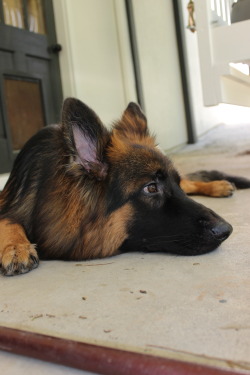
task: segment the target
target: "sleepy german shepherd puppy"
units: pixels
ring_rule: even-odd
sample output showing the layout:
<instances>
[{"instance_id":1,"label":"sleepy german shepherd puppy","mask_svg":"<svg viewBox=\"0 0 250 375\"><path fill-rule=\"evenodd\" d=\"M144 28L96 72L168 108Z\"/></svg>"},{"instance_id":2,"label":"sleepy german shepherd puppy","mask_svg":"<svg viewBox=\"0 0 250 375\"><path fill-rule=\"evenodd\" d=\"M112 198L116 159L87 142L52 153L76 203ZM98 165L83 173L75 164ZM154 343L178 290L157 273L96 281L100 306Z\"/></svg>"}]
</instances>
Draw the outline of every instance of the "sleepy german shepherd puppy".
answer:
<instances>
[{"instance_id":1,"label":"sleepy german shepherd puppy","mask_svg":"<svg viewBox=\"0 0 250 375\"><path fill-rule=\"evenodd\" d=\"M161 251L185 255L198 255L214 250L231 234L232 227L214 212L190 199L179 186L188 188L189 181L182 181L170 160L156 148L155 140L149 133L146 119L137 104L130 103L119 121L115 123L111 131L107 130L94 112L79 100L69 98L64 102L61 124L46 127L29 140L17 157L9 179L0 197L0 260L3 275L12 275L25 273L38 266L39 258L46 259L80 260L107 257L126 251ZM232 188L228 182L219 181L219 190L227 195L231 192ZM202 192L193 186L189 192Z\"/></svg>"}]
</instances>

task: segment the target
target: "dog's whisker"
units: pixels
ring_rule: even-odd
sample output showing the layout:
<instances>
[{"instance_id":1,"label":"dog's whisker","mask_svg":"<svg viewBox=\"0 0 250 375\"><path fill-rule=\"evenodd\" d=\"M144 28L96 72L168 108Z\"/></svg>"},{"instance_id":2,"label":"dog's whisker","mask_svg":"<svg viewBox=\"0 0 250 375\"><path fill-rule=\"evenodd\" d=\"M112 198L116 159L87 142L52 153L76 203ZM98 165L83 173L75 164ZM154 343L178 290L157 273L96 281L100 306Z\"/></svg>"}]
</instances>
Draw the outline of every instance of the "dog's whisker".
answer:
<instances>
[{"instance_id":1,"label":"dog's whisker","mask_svg":"<svg viewBox=\"0 0 250 375\"><path fill-rule=\"evenodd\" d=\"M157 246L163 246L173 244L180 244L186 246L190 244L193 244L193 241L189 240L185 241L181 240L177 241L160 241L150 242L146 244L145 245L146 248Z\"/></svg>"},{"instance_id":2,"label":"dog's whisker","mask_svg":"<svg viewBox=\"0 0 250 375\"><path fill-rule=\"evenodd\" d=\"M150 241L146 243L145 242L145 247L149 248L150 247L166 245L173 244L180 244L184 246L187 246L191 244L193 245L194 244L194 240L192 238L186 239L185 237L181 237L177 240L171 240L163 241L165 240L157 241Z\"/></svg>"},{"instance_id":3,"label":"dog's whisker","mask_svg":"<svg viewBox=\"0 0 250 375\"><path fill-rule=\"evenodd\" d=\"M188 233L186 234L180 234L182 235L178 234L168 235L154 236L146 237L147 240L154 239L159 239L157 238L162 239L160 238L164 239L168 238L170 239L178 237L176 238L186 237L184 236L188 235Z\"/></svg>"},{"instance_id":4,"label":"dog's whisker","mask_svg":"<svg viewBox=\"0 0 250 375\"><path fill-rule=\"evenodd\" d=\"M145 244L150 243L160 243L177 242L185 242L186 240L190 241L191 239L190 237L188 240L186 236L181 236L170 238L172 237L164 236L160 237L153 237L144 239L143 241Z\"/></svg>"}]
</instances>

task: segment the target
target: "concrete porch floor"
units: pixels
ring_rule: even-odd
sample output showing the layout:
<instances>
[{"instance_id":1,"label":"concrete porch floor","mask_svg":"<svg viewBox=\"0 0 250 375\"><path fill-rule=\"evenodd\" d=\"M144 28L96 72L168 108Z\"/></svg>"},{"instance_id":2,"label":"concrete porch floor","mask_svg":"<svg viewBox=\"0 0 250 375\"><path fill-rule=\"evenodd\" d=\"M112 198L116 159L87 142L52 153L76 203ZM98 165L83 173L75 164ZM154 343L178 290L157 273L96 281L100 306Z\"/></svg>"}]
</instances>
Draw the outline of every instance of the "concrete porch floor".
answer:
<instances>
[{"instance_id":1,"label":"concrete porch floor","mask_svg":"<svg viewBox=\"0 0 250 375\"><path fill-rule=\"evenodd\" d=\"M220 248L209 254L193 257L183 257L166 254L146 254L137 252L107 259L84 262L62 262L56 261L42 262L37 270L21 276L9 278L0 277L1 288L0 301L0 325L90 343L211 365L250 374L250 190L236 191L232 197L221 199L198 197L193 198L210 207L232 224L234 228L233 234ZM212 130L201 139L198 144L186 147L171 156L181 173L191 172L200 169L216 169L237 174L250 178L250 155L237 155L250 149L250 125L228 126L222 125ZM8 353L0 352L1 369L10 374L76 374L84 372L21 357Z\"/></svg>"}]
</instances>

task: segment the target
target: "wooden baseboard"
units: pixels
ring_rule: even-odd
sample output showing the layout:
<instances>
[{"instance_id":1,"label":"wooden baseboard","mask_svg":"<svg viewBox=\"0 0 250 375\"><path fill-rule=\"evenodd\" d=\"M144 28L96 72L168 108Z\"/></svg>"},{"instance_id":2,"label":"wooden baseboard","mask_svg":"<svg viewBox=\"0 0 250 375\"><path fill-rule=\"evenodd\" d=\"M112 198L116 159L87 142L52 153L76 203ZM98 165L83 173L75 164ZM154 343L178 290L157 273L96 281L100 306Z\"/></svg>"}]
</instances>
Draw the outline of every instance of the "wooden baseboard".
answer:
<instances>
[{"instance_id":1,"label":"wooden baseboard","mask_svg":"<svg viewBox=\"0 0 250 375\"><path fill-rule=\"evenodd\" d=\"M49 336L5 327L0 327L0 349L9 352L78 369L105 375L199 375L235 375L240 374L236 372L197 364L132 352L74 341L66 339Z\"/></svg>"}]
</instances>

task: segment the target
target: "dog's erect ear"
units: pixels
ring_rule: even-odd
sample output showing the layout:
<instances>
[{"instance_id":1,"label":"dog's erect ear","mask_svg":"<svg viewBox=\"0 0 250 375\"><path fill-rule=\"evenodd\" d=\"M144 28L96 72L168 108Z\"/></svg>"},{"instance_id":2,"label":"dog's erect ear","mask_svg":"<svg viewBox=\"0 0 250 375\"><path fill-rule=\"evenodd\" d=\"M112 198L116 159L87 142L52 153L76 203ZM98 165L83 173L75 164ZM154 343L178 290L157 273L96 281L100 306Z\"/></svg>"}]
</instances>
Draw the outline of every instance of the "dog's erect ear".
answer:
<instances>
[{"instance_id":1,"label":"dog's erect ear","mask_svg":"<svg viewBox=\"0 0 250 375\"><path fill-rule=\"evenodd\" d=\"M70 148L71 153L76 163L82 165L87 172L95 176L99 179L105 178L107 170L107 167L103 160L103 152L108 140L108 132L95 112L79 100L73 98L69 98L64 101L62 112L62 124L65 138Z\"/></svg>"},{"instance_id":2,"label":"dog's erect ear","mask_svg":"<svg viewBox=\"0 0 250 375\"><path fill-rule=\"evenodd\" d=\"M147 124L147 120L140 107L138 104L131 102L125 110L121 119L115 126L115 130L118 131L121 136L131 139L138 139L143 138L149 135Z\"/></svg>"}]
</instances>

